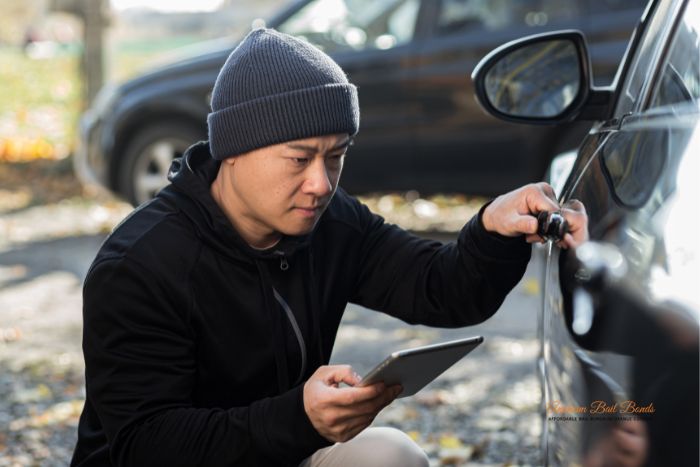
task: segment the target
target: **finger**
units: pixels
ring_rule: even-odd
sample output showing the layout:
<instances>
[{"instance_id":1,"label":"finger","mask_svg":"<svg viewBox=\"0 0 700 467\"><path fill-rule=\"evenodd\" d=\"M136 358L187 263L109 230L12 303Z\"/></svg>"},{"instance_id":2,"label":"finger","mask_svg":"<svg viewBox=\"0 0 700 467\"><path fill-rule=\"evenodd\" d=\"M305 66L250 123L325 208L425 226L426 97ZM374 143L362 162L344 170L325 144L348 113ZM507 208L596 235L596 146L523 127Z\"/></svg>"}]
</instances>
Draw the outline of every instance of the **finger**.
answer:
<instances>
[{"instance_id":1,"label":"finger","mask_svg":"<svg viewBox=\"0 0 700 467\"><path fill-rule=\"evenodd\" d=\"M642 437L635 433L634 434L620 429L615 429L613 432L613 439L618 452L624 457L639 457L639 453L643 452L644 445L644 441Z\"/></svg>"},{"instance_id":2,"label":"finger","mask_svg":"<svg viewBox=\"0 0 700 467\"><path fill-rule=\"evenodd\" d=\"M386 387L383 382L375 383L376 384L360 387L339 388L333 392L335 393L331 395L331 404L339 406L351 406L362 402L371 400L376 398L384 392Z\"/></svg>"},{"instance_id":3,"label":"finger","mask_svg":"<svg viewBox=\"0 0 700 467\"><path fill-rule=\"evenodd\" d=\"M574 231L583 228L587 226L587 215L585 210L580 210L568 208L564 208L560 210L561 214L566 220L569 225L569 230Z\"/></svg>"},{"instance_id":4,"label":"finger","mask_svg":"<svg viewBox=\"0 0 700 467\"><path fill-rule=\"evenodd\" d=\"M562 239L558 244L559 247L565 249L574 248L578 245L574 238L570 233L566 233Z\"/></svg>"},{"instance_id":5,"label":"finger","mask_svg":"<svg viewBox=\"0 0 700 467\"><path fill-rule=\"evenodd\" d=\"M323 375L324 381L329 385L336 385L342 382L347 384L353 386L360 382L361 377L355 373L350 365L332 365L325 367L326 370Z\"/></svg>"},{"instance_id":6,"label":"finger","mask_svg":"<svg viewBox=\"0 0 700 467\"><path fill-rule=\"evenodd\" d=\"M332 408L333 414L332 426L339 427L346 427L350 425L355 425L359 421L375 417L379 412L375 406L366 406L364 404Z\"/></svg>"},{"instance_id":7,"label":"finger","mask_svg":"<svg viewBox=\"0 0 700 467\"><path fill-rule=\"evenodd\" d=\"M584 213L586 213L585 207L583 203L578 200L574 199L571 199L564 203L563 208L572 210Z\"/></svg>"},{"instance_id":8,"label":"finger","mask_svg":"<svg viewBox=\"0 0 700 467\"><path fill-rule=\"evenodd\" d=\"M557 202L543 193L543 191L539 189L530 190L526 198L527 213L534 214L544 211L558 211L560 208Z\"/></svg>"},{"instance_id":9,"label":"finger","mask_svg":"<svg viewBox=\"0 0 700 467\"><path fill-rule=\"evenodd\" d=\"M374 400L351 406L334 409L335 421L334 425L341 426L353 425L367 419L372 420L387 406L391 403L391 401L381 400Z\"/></svg>"},{"instance_id":10,"label":"finger","mask_svg":"<svg viewBox=\"0 0 700 467\"><path fill-rule=\"evenodd\" d=\"M403 386L399 384L398 384L388 387L389 390L394 392L392 400L399 396L403 391Z\"/></svg>"},{"instance_id":11,"label":"finger","mask_svg":"<svg viewBox=\"0 0 700 467\"><path fill-rule=\"evenodd\" d=\"M588 228L588 218L584 208L583 209L581 203L581 210L573 210L569 208L562 209L561 213L567 222L569 232L572 236L573 242L567 242L569 247L575 247L587 241L589 237Z\"/></svg>"},{"instance_id":12,"label":"finger","mask_svg":"<svg viewBox=\"0 0 700 467\"><path fill-rule=\"evenodd\" d=\"M646 459L646 454L644 448L642 447L634 451L626 451L615 445L612 452L612 457L613 461L612 465L623 467L641 467Z\"/></svg>"},{"instance_id":13,"label":"finger","mask_svg":"<svg viewBox=\"0 0 700 467\"><path fill-rule=\"evenodd\" d=\"M538 230L538 224L537 220L534 216L530 215L518 215L515 219L513 224L515 229L516 233L521 234L536 234Z\"/></svg>"},{"instance_id":14,"label":"finger","mask_svg":"<svg viewBox=\"0 0 700 467\"><path fill-rule=\"evenodd\" d=\"M545 239L538 234L527 234L525 238L530 243L537 243L537 242L541 243L545 243Z\"/></svg>"},{"instance_id":15,"label":"finger","mask_svg":"<svg viewBox=\"0 0 700 467\"><path fill-rule=\"evenodd\" d=\"M542 237L537 234L527 234L525 238L528 243L545 243L545 241Z\"/></svg>"},{"instance_id":16,"label":"finger","mask_svg":"<svg viewBox=\"0 0 700 467\"><path fill-rule=\"evenodd\" d=\"M556 201L556 194L552 186L550 185L546 182L540 182L536 184L542 191L546 196L555 201Z\"/></svg>"},{"instance_id":17,"label":"finger","mask_svg":"<svg viewBox=\"0 0 700 467\"><path fill-rule=\"evenodd\" d=\"M646 426L645 422L638 420L631 420L627 421L624 421L618 424L617 426L619 429L629 433L636 434L640 436L646 436Z\"/></svg>"},{"instance_id":18,"label":"finger","mask_svg":"<svg viewBox=\"0 0 700 467\"><path fill-rule=\"evenodd\" d=\"M364 403L362 407L357 409L367 413L378 413L391 403L400 395L403 390L402 386L398 385L387 388L387 389L375 398Z\"/></svg>"}]
</instances>

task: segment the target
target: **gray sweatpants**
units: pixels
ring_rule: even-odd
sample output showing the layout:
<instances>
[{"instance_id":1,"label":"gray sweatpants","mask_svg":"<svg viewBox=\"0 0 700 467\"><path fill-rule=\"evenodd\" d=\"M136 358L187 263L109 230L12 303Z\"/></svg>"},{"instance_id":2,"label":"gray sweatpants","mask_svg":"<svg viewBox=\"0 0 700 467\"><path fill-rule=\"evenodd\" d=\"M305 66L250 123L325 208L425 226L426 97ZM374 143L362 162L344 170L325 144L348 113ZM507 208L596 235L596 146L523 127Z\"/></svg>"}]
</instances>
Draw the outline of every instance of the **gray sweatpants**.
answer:
<instances>
[{"instance_id":1,"label":"gray sweatpants","mask_svg":"<svg viewBox=\"0 0 700 467\"><path fill-rule=\"evenodd\" d=\"M321 449L302 462L298 467L352 467L356 466L367 467L427 467L429 463L425 452L403 432L397 429L385 427L371 427L366 429L350 441L343 443L337 443L329 447Z\"/></svg>"}]
</instances>

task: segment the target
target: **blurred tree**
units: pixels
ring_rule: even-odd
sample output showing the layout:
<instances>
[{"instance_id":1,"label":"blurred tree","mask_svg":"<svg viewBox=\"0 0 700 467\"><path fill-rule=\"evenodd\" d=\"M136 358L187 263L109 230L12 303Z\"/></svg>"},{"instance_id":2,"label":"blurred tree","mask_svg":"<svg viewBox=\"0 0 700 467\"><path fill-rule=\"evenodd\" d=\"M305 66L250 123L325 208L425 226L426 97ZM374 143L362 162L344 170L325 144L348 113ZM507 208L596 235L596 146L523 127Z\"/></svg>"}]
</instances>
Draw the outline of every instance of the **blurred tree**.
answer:
<instances>
[{"instance_id":1,"label":"blurred tree","mask_svg":"<svg viewBox=\"0 0 700 467\"><path fill-rule=\"evenodd\" d=\"M81 62L82 74L84 83L83 94L85 107L89 107L95 96L104 83L104 32L109 20L109 0L51 0L50 10L66 12L79 16L83 24L83 53Z\"/></svg>"}]
</instances>

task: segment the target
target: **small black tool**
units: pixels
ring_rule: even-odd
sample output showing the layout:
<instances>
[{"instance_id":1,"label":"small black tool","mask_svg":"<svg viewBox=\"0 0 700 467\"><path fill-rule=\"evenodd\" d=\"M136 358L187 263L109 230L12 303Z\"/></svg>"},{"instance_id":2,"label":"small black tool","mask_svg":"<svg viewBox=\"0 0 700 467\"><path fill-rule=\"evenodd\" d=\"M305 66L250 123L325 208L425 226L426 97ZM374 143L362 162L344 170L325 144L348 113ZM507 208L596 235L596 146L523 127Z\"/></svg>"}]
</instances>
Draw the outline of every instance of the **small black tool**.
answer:
<instances>
[{"instance_id":1,"label":"small black tool","mask_svg":"<svg viewBox=\"0 0 700 467\"><path fill-rule=\"evenodd\" d=\"M538 235L542 237L545 241L552 240L556 242L561 241L566 233L569 231L568 223L561 213L557 211L551 212L547 211L543 211L537 214L538 226Z\"/></svg>"}]
</instances>

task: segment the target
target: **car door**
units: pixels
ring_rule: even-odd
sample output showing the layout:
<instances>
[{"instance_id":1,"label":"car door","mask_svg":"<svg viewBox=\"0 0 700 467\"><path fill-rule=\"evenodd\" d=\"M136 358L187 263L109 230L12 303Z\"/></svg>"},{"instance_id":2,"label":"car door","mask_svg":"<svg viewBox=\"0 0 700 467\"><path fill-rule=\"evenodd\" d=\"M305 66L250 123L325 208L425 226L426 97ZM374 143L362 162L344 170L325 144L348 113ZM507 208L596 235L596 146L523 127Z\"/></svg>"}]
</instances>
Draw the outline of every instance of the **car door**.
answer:
<instances>
[{"instance_id":1,"label":"car door","mask_svg":"<svg viewBox=\"0 0 700 467\"><path fill-rule=\"evenodd\" d=\"M540 332L543 339L544 438L547 465L604 465L619 454L609 433L623 426L635 426L646 465L697 465L698 413L698 313L700 309L697 287L689 279L698 275L697 240L680 233L691 227L687 219L683 221L682 207L696 204L698 197L697 178L700 137L698 106L700 95L699 17L697 2L656 2L617 88L618 100L613 120L599 124L584 142L560 200L576 199L582 201L588 213L590 240L609 247L626 266L625 277L594 292L577 285L576 257L549 244L546 253L543 313ZM634 412L624 410L631 405L649 410Z\"/></svg>"}]
</instances>

